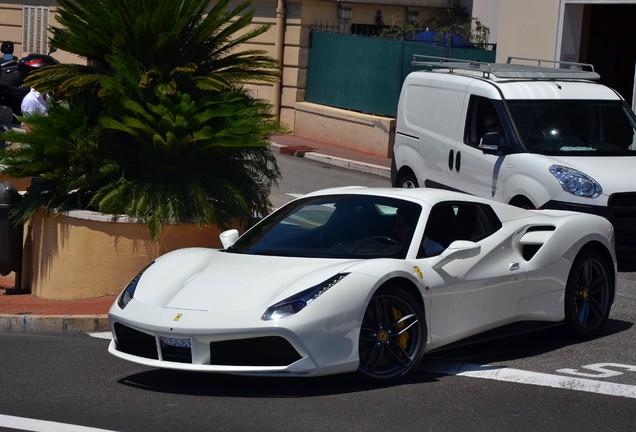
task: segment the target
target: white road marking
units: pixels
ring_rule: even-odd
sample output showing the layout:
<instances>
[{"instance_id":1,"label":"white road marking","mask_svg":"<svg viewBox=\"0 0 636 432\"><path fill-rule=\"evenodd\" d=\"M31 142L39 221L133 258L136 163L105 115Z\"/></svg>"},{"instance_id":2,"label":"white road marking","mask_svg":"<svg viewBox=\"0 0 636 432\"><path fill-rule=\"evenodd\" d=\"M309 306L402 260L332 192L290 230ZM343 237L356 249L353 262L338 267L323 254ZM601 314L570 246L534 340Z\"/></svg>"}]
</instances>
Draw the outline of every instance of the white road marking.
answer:
<instances>
[{"instance_id":1,"label":"white road marking","mask_svg":"<svg viewBox=\"0 0 636 432\"><path fill-rule=\"evenodd\" d=\"M432 360L423 361L422 369L428 372L477 378L557 388L601 394L605 395L632 398L636 399L636 385L630 385L589 379L548 374L497 366Z\"/></svg>"},{"instance_id":2,"label":"white road marking","mask_svg":"<svg viewBox=\"0 0 636 432\"><path fill-rule=\"evenodd\" d=\"M306 194L292 193L287 193L285 194L294 198L298 198L303 196Z\"/></svg>"},{"instance_id":3,"label":"white road marking","mask_svg":"<svg viewBox=\"0 0 636 432\"><path fill-rule=\"evenodd\" d=\"M11 416L0 414L0 427L22 430L22 431L45 432L114 432L109 430L61 423Z\"/></svg>"},{"instance_id":4,"label":"white road marking","mask_svg":"<svg viewBox=\"0 0 636 432\"><path fill-rule=\"evenodd\" d=\"M613 363L597 363L595 364L585 365L581 367L588 370L594 371L595 373L582 372L572 368L559 369L555 372L566 374L599 379L623 375L624 372L619 371L615 371L609 368L623 369L629 372L636 372L636 366Z\"/></svg>"}]
</instances>

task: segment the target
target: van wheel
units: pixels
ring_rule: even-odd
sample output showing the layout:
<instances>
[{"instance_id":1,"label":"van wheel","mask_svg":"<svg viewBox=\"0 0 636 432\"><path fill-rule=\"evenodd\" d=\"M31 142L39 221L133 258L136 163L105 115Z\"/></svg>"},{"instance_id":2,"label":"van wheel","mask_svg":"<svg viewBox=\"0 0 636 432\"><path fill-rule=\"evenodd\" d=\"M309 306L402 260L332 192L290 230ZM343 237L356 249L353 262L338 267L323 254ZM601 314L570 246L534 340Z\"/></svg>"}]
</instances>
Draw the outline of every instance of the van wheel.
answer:
<instances>
[{"instance_id":1,"label":"van wheel","mask_svg":"<svg viewBox=\"0 0 636 432\"><path fill-rule=\"evenodd\" d=\"M532 203L531 201L526 198L522 196L517 196L512 199L509 203L509 204L523 209L530 210L536 209L536 208Z\"/></svg>"},{"instance_id":2,"label":"van wheel","mask_svg":"<svg viewBox=\"0 0 636 432\"><path fill-rule=\"evenodd\" d=\"M406 174L401 176L398 181L398 185L397 186L401 188L417 188L419 187L417 179L413 176L409 174Z\"/></svg>"}]
</instances>

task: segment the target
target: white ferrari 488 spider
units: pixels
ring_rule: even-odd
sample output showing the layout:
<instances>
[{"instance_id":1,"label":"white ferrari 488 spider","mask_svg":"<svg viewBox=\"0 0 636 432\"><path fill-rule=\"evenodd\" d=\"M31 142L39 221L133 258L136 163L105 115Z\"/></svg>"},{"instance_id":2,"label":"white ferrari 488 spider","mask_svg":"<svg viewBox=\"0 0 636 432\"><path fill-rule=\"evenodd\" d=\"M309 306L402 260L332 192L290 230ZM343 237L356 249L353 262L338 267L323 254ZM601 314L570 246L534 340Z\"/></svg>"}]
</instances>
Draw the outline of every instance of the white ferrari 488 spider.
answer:
<instances>
[{"instance_id":1,"label":"white ferrari 488 spider","mask_svg":"<svg viewBox=\"0 0 636 432\"><path fill-rule=\"evenodd\" d=\"M522 209L463 194L431 189L378 189L351 187L315 192L286 204L240 236L235 229L221 233L224 249L188 248L168 253L147 266L127 285L108 313L114 338L108 350L117 357L152 367L235 374L277 376L313 376L357 371L361 376L374 380L393 380L409 373L427 352L499 327L526 321L564 324L577 336L592 336L599 332L607 320L615 293L616 267L613 226L601 217L580 213Z\"/></svg>"}]
</instances>

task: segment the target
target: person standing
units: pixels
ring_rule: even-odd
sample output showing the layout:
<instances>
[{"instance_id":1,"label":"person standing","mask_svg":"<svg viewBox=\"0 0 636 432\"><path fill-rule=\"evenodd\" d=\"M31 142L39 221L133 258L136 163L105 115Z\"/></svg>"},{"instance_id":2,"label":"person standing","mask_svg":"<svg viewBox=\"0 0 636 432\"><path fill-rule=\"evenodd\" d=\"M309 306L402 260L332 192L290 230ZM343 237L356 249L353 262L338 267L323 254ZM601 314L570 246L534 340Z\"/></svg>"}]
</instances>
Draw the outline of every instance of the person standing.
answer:
<instances>
[{"instance_id":1,"label":"person standing","mask_svg":"<svg viewBox=\"0 0 636 432\"><path fill-rule=\"evenodd\" d=\"M21 105L21 109L23 116L27 116L35 113L44 114L47 112L47 97L36 90L35 88L31 87L30 91L23 99Z\"/></svg>"},{"instance_id":2,"label":"person standing","mask_svg":"<svg viewBox=\"0 0 636 432\"><path fill-rule=\"evenodd\" d=\"M32 86L27 94L26 94L21 103L21 110L24 117L35 114L46 114L48 107L48 96L42 94L34 88ZM32 71L37 70L43 67L58 63L56 60L47 55L37 54L32 54L22 59L19 63L19 68L21 77L24 81ZM31 131L27 124L23 122L23 126L27 132Z\"/></svg>"},{"instance_id":3,"label":"person standing","mask_svg":"<svg viewBox=\"0 0 636 432\"><path fill-rule=\"evenodd\" d=\"M29 92L23 99L21 105L21 110L24 117L35 114L46 114L47 110L47 97L36 90L35 88L31 87ZM28 124L23 122L22 125L26 132L30 132L32 131Z\"/></svg>"}]
</instances>

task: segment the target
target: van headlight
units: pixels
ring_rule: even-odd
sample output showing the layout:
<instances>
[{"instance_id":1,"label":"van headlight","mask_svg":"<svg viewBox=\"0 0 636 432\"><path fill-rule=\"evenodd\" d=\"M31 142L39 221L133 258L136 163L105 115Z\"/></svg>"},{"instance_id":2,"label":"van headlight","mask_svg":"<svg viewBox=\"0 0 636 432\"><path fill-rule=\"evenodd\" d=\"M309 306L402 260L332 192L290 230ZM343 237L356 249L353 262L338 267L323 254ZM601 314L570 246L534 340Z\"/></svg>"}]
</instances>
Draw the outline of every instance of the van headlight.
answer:
<instances>
[{"instance_id":1,"label":"van headlight","mask_svg":"<svg viewBox=\"0 0 636 432\"><path fill-rule=\"evenodd\" d=\"M579 197L596 198L602 194L602 188L600 184L591 177L577 170L568 167L557 165L552 165L549 170L559 182L563 190Z\"/></svg>"}]
</instances>

